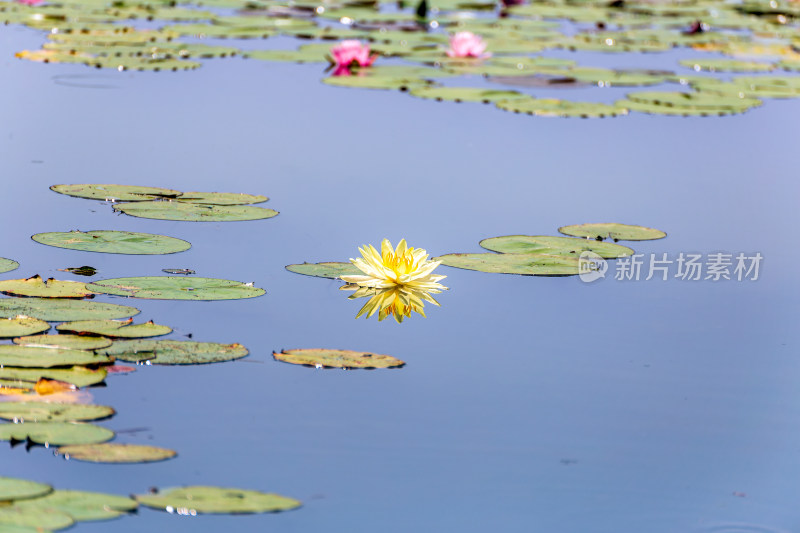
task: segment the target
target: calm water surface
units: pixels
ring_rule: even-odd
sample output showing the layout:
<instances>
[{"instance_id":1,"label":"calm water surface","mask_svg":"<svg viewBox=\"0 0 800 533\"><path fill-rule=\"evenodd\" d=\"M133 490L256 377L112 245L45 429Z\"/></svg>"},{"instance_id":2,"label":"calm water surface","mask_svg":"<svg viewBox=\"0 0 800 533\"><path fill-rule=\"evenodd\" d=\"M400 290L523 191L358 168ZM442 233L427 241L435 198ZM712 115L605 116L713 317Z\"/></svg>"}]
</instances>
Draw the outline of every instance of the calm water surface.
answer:
<instances>
[{"instance_id":1,"label":"calm water surface","mask_svg":"<svg viewBox=\"0 0 800 533\"><path fill-rule=\"evenodd\" d=\"M274 515L185 518L144 509L137 516L78 526L80 532L188 531L393 532L419 531L588 533L799 532L800 410L797 314L797 147L800 101L771 101L744 116L708 119L638 116L601 120L540 119L501 112L489 106L428 102L392 92L339 89L320 85L320 68L234 59L211 61L196 72L167 74L120 73L17 61L12 53L41 44L37 33L7 26L0 33L0 156L2 191L0 256L17 259L22 267L4 278L40 275L79 280L55 269L86 264L99 268L101 278L161 274L161 268L192 268L201 276L253 281L268 292L260 299L226 302L164 302L98 298L141 308L140 318L173 326L173 338L245 344L252 356L239 362L193 367L150 367L107 379L108 387L91 389L96 403L113 405L119 414L101 424L118 432L116 441L176 448L179 458L151 465L106 466L64 461L45 449L0 448L1 474L38 480L68 488L127 494L182 484L207 484L273 491L305 501L303 509ZM478 252L480 238L511 234L556 234L560 225L614 220L664 229L668 239L633 244L641 253L761 253L764 258L758 282L618 281L492 275L440 267L450 289L424 319L416 315L402 324L353 319L361 304L347 300L335 281L298 276L283 270L291 262L348 260L363 243L405 239L433 253ZM109 205L51 193L50 184L83 182L132 184L264 194L282 215L267 221L193 224L116 216ZM191 241L193 249L173 256L130 257L78 252L42 246L29 239L34 232L111 229L165 234ZM318 370L273 362L271 351L299 347L328 347L389 353L409 363L391 372Z\"/></svg>"}]
</instances>

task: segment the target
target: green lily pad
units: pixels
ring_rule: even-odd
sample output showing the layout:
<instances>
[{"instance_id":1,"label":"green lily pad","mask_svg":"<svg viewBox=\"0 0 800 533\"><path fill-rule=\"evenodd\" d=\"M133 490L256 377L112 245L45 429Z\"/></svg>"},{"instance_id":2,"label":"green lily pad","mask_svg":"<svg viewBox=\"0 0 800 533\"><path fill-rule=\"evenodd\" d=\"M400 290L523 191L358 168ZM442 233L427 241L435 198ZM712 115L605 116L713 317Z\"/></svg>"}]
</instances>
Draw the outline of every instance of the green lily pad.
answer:
<instances>
[{"instance_id":1,"label":"green lily pad","mask_svg":"<svg viewBox=\"0 0 800 533\"><path fill-rule=\"evenodd\" d=\"M576 237L583 237L596 240L611 239L616 241L620 240L635 241L660 239L666 237L666 233L659 230L641 226L613 223L592 223L590 224L585 224L566 226L559 228L559 232L568 235Z\"/></svg>"},{"instance_id":2,"label":"green lily pad","mask_svg":"<svg viewBox=\"0 0 800 533\"><path fill-rule=\"evenodd\" d=\"M350 262L323 262L319 263L312 263L294 264L284 267L291 272L311 276L335 279L339 278L343 275L354 275L363 274L363 272Z\"/></svg>"},{"instance_id":3,"label":"green lily pad","mask_svg":"<svg viewBox=\"0 0 800 533\"><path fill-rule=\"evenodd\" d=\"M134 497L140 504L151 508L173 512L234 514L276 512L293 509L303 505L299 501L275 494L249 490L204 486L191 486L178 488L169 488L154 494L135 495Z\"/></svg>"},{"instance_id":4,"label":"green lily pad","mask_svg":"<svg viewBox=\"0 0 800 533\"><path fill-rule=\"evenodd\" d=\"M43 496L49 493L54 489L49 485L28 480L0 476L0 502L16 501Z\"/></svg>"},{"instance_id":5,"label":"green lily pad","mask_svg":"<svg viewBox=\"0 0 800 533\"><path fill-rule=\"evenodd\" d=\"M50 329L50 324L44 321L38 319L24 316L13 318L0 318L0 338L14 337L39 333Z\"/></svg>"},{"instance_id":6,"label":"green lily pad","mask_svg":"<svg viewBox=\"0 0 800 533\"><path fill-rule=\"evenodd\" d=\"M0 403L0 418L17 422L33 423L46 422L83 421L102 419L112 416L115 412L113 408L105 406L95 405L65 404L34 402L10 402L8 403Z\"/></svg>"},{"instance_id":7,"label":"green lily pad","mask_svg":"<svg viewBox=\"0 0 800 533\"><path fill-rule=\"evenodd\" d=\"M25 507L18 505L11 506L0 506L0 527L4 531L14 531L9 528L16 527L30 528L34 531L50 531L64 529L72 526L75 522L73 518L68 514L54 509L45 509Z\"/></svg>"},{"instance_id":8,"label":"green lily pad","mask_svg":"<svg viewBox=\"0 0 800 533\"><path fill-rule=\"evenodd\" d=\"M138 503L130 498L109 494L70 490L55 490L47 495L39 498L27 500L16 505L20 508L42 511L52 509L68 514L77 521L95 521L112 519L134 511L138 508Z\"/></svg>"},{"instance_id":9,"label":"green lily pad","mask_svg":"<svg viewBox=\"0 0 800 533\"><path fill-rule=\"evenodd\" d=\"M422 87L413 89L408 93L414 96L429 99L454 101L455 102L475 102L486 103L517 98L527 98L527 96L515 91L503 90L492 90L464 87Z\"/></svg>"},{"instance_id":10,"label":"green lily pad","mask_svg":"<svg viewBox=\"0 0 800 533\"><path fill-rule=\"evenodd\" d=\"M112 346L97 351L108 356L112 356L120 360L132 362L148 361L152 364L171 365L202 364L228 361L242 358L248 355L248 350L240 344L223 344L204 342L165 340L153 341L145 340L114 342Z\"/></svg>"},{"instance_id":11,"label":"green lily pad","mask_svg":"<svg viewBox=\"0 0 800 533\"><path fill-rule=\"evenodd\" d=\"M82 251L121 254L140 255L148 255L171 254L187 250L192 246L189 242L176 238L154 234L102 230L83 232L77 231L41 233L32 236L33 240L42 244L56 247Z\"/></svg>"},{"instance_id":12,"label":"green lily pad","mask_svg":"<svg viewBox=\"0 0 800 533\"><path fill-rule=\"evenodd\" d=\"M434 258L444 265L452 267L491 273L497 273L548 276L558 276L577 275L579 271L579 258L570 256L535 254L507 254L485 253L468 253L464 254L449 254Z\"/></svg>"},{"instance_id":13,"label":"green lily pad","mask_svg":"<svg viewBox=\"0 0 800 533\"><path fill-rule=\"evenodd\" d=\"M273 357L278 361L305 366L354 369L359 368L373 369L378 368L395 368L404 366L405 362L391 356L371 353L346 350L324 349L292 349L273 353Z\"/></svg>"},{"instance_id":14,"label":"green lily pad","mask_svg":"<svg viewBox=\"0 0 800 533\"><path fill-rule=\"evenodd\" d=\"M57 325L56 329L61 332L68 332L80 335L97 335L115 338L136 338L151 337L165 335L172 332L171 327L155 324L151 321L140 324L132 324L132 318L124 321L112 320L96 320L76 321L64 323Z\"/></svg>"},{"instance_id":15,"label":"green lily pad","mask_svg":"<svg viewBox=\"0 0 800 533\"><path fill-rule=\"evenodd\" d=\"M172 71L191 70L196 69L202 66L200 62L164 57L145 57L127 56L117 57L96 57L86 61L86 64L98 68L108 68L120 71L132 70L135 71Z\"/></svg>"},{"instance_id":16,"label":"green lily pad","mask_svg":"<svg viewBox=\"0 0 800 533\"><path fill-rule=\"evenodd\" d=\"M106 378L107 372L106 368L91 369L80 366L62 369L58 368L16 368L7 366L0 369L0 379L19 388L31 388L42 378L56 380L70 383L80 388L86 387L100 383Z\"/></svg>"},{"instance_id":17,"label":"green lily pad","mask_svg":"<svg viewBox=\"0 0 800 533\"><path fill-rule=\"evenodd\" d=\"M106 319L124 318L138 314L139 310L133 307L100 302L52 299L30 298L1 298L0 303L0 317L8 318L23 315L33 317L52 322L73 320Z\"/></svg>"},{"instance_id":18,"label":"green lily pad","mask_svg":"<svg viewBox=\"0 0 800 533\"><path fill-rule=\"evenodd\" d=\"M756 76L754 77L736 77L731 80L732 85L740 90L747 96L753 98L795 98L800 97L800 77L796 76Z\"/></svg>"},{"instance_id":19,"label":"green lily pad","mask_svg":"<svg viewBox=\"0 0 800 533\"><path fill-rule=\"evenodd\" d=\"M431 85L431 81L418 78L401 77L395 78L380 76L367 76L352 75L348 76L333 76L327 77L322 80L324 84L341 87L350 87L367 89L394 90L406 91L415 88Z\"/></svg>"},{"instance_id":20,"label":"green lily pad","mask_svg":"<svg viewBox=\"0 0 800 533\"><path fill-rule=\"evenodd\" d=\"M0 424L0 440L8 440L23 441L27 439L37 444L50 445L94 444L107 441L114 437L114 432L106 428L92 424L73 422L43 422L39 423L10 423Z\"/></svg>"},{"instance_id":21,"label":"green lily pad","mask_svg":"<svg viewBox=\"0 0 800 533\"><path fill-rule=\"evenodd\" d=\"M50 298L76 298L81 299L89 296L93 296L93 293L87 289L85 283L70 281L61 281L50 278L44 281L38 274L30 278L24 279L4 280L0 282L0 292L10 295L15 296Z\"/></svg>"},{"instance_id":22,"label":"green lily pad","mask_svg":"<svg viewBox=\"0 0 800 533\"><path fill-rule=\"evenodd\" d=\"M25 336L12 339L15 344L24 345L51 346L79 350L93 350L106 347L112 344L112 340L102 337L98 337L77 335L61 334L59 335L41 335Z\"/></svg>"},{"instance_id":23,"label":"green lily pad","mask_svg":"<svg viewBox=\"0 0 800 533\"><path fill-rule=\"evenodd\" d=\"M49 188L56 192L76 197L101 200L130 202L137 201L145 201L166 198L175 198L183 194L179 191L164 188L123 185L99 184L75 184L71 185L64 184L60 185L54 185Z\"/></svg>"},{"instance_id":24,"label":"green lily pad","mask_svg":"<svg viewBox=\"0 0 800 533\"><path fill-rule=\"evenodd\" d=\"M633 255L635 251L625 246L608 243L566 237L546 236L511 235L507 236L488 238L479 242L480 246L491 251L503 253L529 253L556 255L573 255L578 256L585 251L591 251L607 259L611 259Z\"/></svg>"},{"instance_id":25,"label":"green lily pad","mask_svg":"<svg viewBox=\"0 0 800 533\"><path fill-rule=\"evenodd\" d=\"M266 202L269 198L262 195L253 195L241 193L195 192L185 192L177 201L199 204L224 205L239 205L254 204Z\"/></svg>"},{"instance_id":26,"label":"green lily pad","mask_svg":"<svg viewBox=\"0 0 800 533\"><path fill-rule=\"evenodd\" d=\"M13 260L4 258L0 258L0 273L4 273L7 272L12 271L19 267L19 263Z\"/></svg>"},{"instance_id":27,"label":"green lily pad","mask_svg":"<svg viewBox=\"0 0 800 533\"><path fill-rule=\"evenodd\" d=\"M67 459L98 463L113 463L117 464L126 463L144 463L162 461L172 458L178 455L175 451L163 448L150 446L129 444L105 443L101 444L77 445L60 447L57 453Z\"/></svg>"},{"instance_id":28,"label":"green lily pad","mask_svg":"<svg viewBox=\"0 0 800 533\"><path fill-rule=\"evenodd\" d=\"M54 347L36 347L5 344L0 346L0 365L4 366L28 368L44 368L96 364L108 364L113 362L106 357L98 355L91 352Z\"/></svg>"},{"instance_id":29,"label":"green lily pad","mask_svg":"<svg viewBox=\"0 0 800 533\"><path fill-rule=\"evenodd\" d=\"M130 297L148 299L187 300L225 300L250 298L263 295L266 291L248 284L230 280L196 277L161 276L117 278L94 282L88 285L91 290L95 292Z\"/></svg>"},{"instance_id":30,"label":"green lily pad","mask_svg":"<svg viewBox=\"0 0 800 533\"><path fill-rule=\"evenodd\" d=\"M165 220L212 222L238 221L268 219L278 215L277 211L270 209L246 205L216 205L200 204L171 201L154 201L150 202L142 202L115 204L112 208L134 217Z\"/></svg>"},{"instance_id":31,"label":"green lily pad","mask_svg":"<svg viewBox=\"0 0 800 533\"><path fill-rule=\"evenodd\" d=\"M750 61L746 61L730 59L711 59L700 58L696 59L687 59L679 61L681 65L697 71L724 72L761 72L772 71L777 67L774 64Z\"/></svg>"},{"instance_id":32,"label":"green lily pad","mask_svg":"<svg viewBox=\"0 0 800 533\"><path fill-rule=\"evenodd\" d=\"M626 109L620 106L586 102L574 102L556 99L519 98L510 100L503 100L496 103L497 107L503 110L539 116L559 117L602 118L628 114Z\"/></svg>"},{"instance_id":33,"label":"green lily pad","mask_svg":"<svg viewBox=\"0 0 800 533\"><path fill-rule=\"evenodd\" d=\"M757 99L744 97L739 94L726 94L698 92L691 93L643 91L639 92L629 93L626 100L617 102L617 105L624 106L636 111L677 115L703 114L705 115L742 113L754 107L760 106L762 102Z\"/></svg>"}]
</instances>

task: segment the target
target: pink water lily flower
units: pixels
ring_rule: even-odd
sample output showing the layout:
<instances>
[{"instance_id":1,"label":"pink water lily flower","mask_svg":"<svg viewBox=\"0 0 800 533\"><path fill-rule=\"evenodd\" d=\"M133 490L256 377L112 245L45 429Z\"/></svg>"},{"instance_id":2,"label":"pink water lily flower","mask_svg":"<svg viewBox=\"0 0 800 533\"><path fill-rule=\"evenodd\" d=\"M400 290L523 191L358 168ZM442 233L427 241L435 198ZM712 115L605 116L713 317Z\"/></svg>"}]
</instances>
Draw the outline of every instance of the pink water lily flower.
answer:
<instances>
[{"instance_id":1,"label":"pink water lily flower","mask_svg":"<svg viewBox=\"0 0 800 533\"><path fill-rule=\"evenodd\" d=\"M26 5L31 6L35 6L40 4L44 2L44 0L17 0L17 2Z\"/></svg>"},{"instance_id":2,"label":"pink water lily flower","mask_svg":"<svg viewBox=\"0 0 800 533\"><path fill-rule=\"evenodd\" d=\"M459 32L450 38L450 48L447 52L448 57L466 57L483 58L490 57L492 54L485 52L487 46L481 37L470 32Z\"/></svg>"},{"instance_id":3,"label":"pink water lily flower","mask_svg":"<svg viewBox=\"0 0 800 533\"><path fill-rule=\"evenodd\" d=\"M343 67L346 69L354 65L361 67L367 67L371 65L379 55L370 55L370 49L369 45L363 44L358 40L345 40L331 49L331 55L338 71Z\"/></svg>"}]
</instances>

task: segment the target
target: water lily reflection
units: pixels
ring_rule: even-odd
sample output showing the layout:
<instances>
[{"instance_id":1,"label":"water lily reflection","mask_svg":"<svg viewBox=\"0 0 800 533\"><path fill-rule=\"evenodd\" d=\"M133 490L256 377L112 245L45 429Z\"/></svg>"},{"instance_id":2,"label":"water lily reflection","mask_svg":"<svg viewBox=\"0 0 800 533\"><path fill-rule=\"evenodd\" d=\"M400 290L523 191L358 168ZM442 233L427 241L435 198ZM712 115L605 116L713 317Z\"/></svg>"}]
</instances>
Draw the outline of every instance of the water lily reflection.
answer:
<instances>
[{"instance_id":1,"label":"water lily reflection","mask_svg":"<svg viewBox=\"0 0 800 533\"><path fill-rule=\"evenodd\" d=\"M436 293L441 292L437 290L428 291L408 286L396 286L388 288L359 287L353 284L342 286L342 290L353 290L356 291L348 299L369 298L355 317L359 319L363 314L367 319L377 313L379 322L391 315L399 323L415 312L425 317L424 308L425 301L437 306L441 305L431 296L431 292Z\"/></svg>"}]
</instances>

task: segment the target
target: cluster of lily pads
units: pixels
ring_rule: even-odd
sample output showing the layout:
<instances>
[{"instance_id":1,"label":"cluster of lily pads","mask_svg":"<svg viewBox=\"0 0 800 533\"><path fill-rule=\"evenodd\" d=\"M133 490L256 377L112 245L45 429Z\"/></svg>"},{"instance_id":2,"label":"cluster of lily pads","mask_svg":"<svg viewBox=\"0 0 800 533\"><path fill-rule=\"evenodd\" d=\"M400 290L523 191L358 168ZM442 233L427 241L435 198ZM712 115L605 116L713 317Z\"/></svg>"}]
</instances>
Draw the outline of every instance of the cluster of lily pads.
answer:
<instances>
[{"instance_id":1,"label":"cluster of lily pads","mask_svg":"<svg viewBox=\"0 0 800 533\"><path fill-rule=\"evenodd\" d=\"M761 104L761 98L792 98L800 96L800 76L762 74L778 70L793 72L800 70L798 36L800 9L794 0L674 0L655 2L644 0L505 0L424 0L418 2L365 0L192 0L176 5L173 0L51 0L39 6L0 0L0 20L8 24L22 24L48 32L42 50L22 51L17 57L42 62L78 63L100 68L164 71L200 68L200 59L240 56L258 60L325 64L331 62L331 47L341 40L367 42L379 58L352 72L339 70L322 81L334 86L408 91L412 96L438 100L493 103L500 109L533 115L596 117L623 115L631 111L669 115L700 116L738 114ZM612 69L579 64L574 60L546 56L549 50L653 54L654 68ZM557 98L535 98L530 92L579 86L616 87L662 86L663 90L632 92L612 105ZM450 35L465 31L482 36L487 51L479 57L451 57L447 54ZM294 50L231 46L230 41L288 35L307 42ZM677 62L684 72L662 69L655 54L677 49L693 51ZM141 204L128 214L153 213ZM699 73L725 73L725 79ZM753 73L730 78L727 73Z\"/></svg>"}]
</instances>

